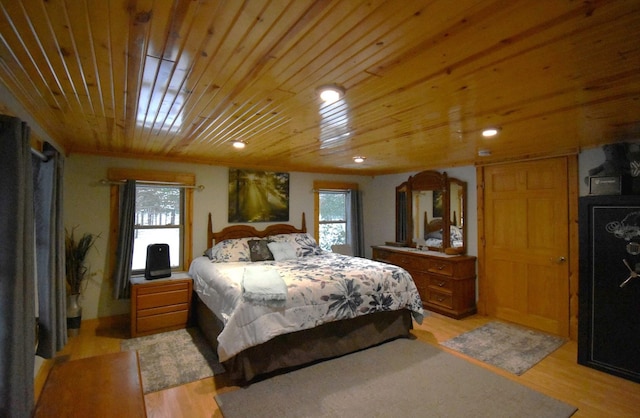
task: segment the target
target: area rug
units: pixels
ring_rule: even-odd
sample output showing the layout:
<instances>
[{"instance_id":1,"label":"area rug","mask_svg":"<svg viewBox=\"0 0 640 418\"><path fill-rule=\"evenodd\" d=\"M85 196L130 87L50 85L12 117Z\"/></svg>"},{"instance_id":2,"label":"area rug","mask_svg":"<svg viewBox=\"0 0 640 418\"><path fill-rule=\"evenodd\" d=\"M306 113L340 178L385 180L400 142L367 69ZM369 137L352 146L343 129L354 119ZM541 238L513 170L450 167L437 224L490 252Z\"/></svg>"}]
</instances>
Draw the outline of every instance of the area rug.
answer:
<instances>
[{"instance_id":1,"label":"area rug","mask_svg":"<svg viewBox=\"0 0 640 418\"><path fill-rule=\"evenodd\" d=\"M138 350L144 394L206 378L226 371L220 363L214 350L197 328L189 328L125 340L121 341L121 351Z\"/></svg>"},{"instance_id":2,"label":"area rug","mask_svg":"<svg viewBox=\"0 0 640 418\"><path fill-rule=\"evenodd\" d=\"M442 343L442 345L484 362L501 368L517 375L521 375L566 342L563 338L539 332L519 326L494 321Z\"/></svg>"},{"instance_id":3,"label":"area rug","mask_svg":"<svg viewBox=\"0 0 640 418\"><path fill-rule=\"evenodd\" d=\"M571 416L577 408L528 388L436 347L417 340L399 339L378 346L270 378L236 390L214 396L224 418L267 417L508 417L537 417L558 418Z\"/></svg>"}]
</instances>

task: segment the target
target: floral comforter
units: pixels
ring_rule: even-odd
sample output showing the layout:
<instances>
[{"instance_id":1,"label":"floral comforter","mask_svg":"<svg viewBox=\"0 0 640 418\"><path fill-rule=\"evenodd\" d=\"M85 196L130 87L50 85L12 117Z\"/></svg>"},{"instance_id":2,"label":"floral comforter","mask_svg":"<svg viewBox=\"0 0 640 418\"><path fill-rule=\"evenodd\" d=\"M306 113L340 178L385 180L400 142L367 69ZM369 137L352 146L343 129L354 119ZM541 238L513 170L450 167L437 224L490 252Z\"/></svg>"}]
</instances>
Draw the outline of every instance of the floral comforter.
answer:
<instances>
[{"instance_id":1,"label":"floral comforter","mask_svg":"<svg viewBox=\"0 0 640 418\"><path fill-rule=\"evenodd\" d=\"M360 316L379 311L407 309L411 310L414 320L421 324L424 313L421 300L410 273L399 267L362 258L344 256L332 253L323 253L284 261L278 261L213 263L208 257L199 257L193 261L189 272L194 281L194 287L203 301L224 323L224 327L218 338L218 355L220 361L225 361L245 349L265 342L279 335L311 328L328 322ZM287 286L286 304L282 306L270 306L246 301L242 296L242 284L244 269L249 266L262 265L266 268L276 268Z\"/></svg>"}]
</instances>

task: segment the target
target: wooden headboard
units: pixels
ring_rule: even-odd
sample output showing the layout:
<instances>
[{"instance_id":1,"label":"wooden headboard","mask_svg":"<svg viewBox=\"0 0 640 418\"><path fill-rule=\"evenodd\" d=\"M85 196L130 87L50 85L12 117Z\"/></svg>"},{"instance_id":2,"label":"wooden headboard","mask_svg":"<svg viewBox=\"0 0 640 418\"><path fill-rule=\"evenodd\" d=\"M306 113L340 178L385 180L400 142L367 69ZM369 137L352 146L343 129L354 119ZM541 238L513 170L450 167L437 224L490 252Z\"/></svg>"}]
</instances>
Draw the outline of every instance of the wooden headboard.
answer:
<instances>
[{"instance_id":1,"label":"wooden headboard","mask_svg":"<svg viewBox=\"0 0 640 418\"><path fill-rule=\"evenodd\" d=\"M262 231L260 231L249 225L238 225L228 226L217 232L213 231L211 212L208 216L208 236L207 238L208 248L210 248L217 243L227 239L233 239L249 237L256 237L263 238L268 236L280 234L303 233L307 233L305 213L303 211L302 216L302 224L300 229L288 224L276 224L270 225Z\"/></svg>"}]
</instances>

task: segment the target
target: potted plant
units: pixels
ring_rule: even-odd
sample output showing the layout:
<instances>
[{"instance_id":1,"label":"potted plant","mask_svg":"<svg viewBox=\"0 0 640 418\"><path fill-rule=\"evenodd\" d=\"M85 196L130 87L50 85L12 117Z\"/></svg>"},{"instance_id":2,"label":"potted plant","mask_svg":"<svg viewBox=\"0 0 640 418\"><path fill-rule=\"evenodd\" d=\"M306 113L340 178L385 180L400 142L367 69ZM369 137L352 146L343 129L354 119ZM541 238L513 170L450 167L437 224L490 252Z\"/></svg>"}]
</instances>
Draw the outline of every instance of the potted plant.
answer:
<instances>
[{"instance_id":1,"label":"potted plant","mask_svg":"<svg viewBox=\"0 0 640 418\"><path fill-rule=\"evenodd\" d=\"M88 268L85 263L88 252L94 247L96 240L99 236L91 233L85 233L77 241L74 234L75 228L71 228L71 232L65 229L65 262L67 289L68 296L67 303L67 324L68 334L71 336L77 335L80 328L82 309L78 303L78 299L84 287L85 282L88 277Z\"/></svg>"}]
</instances>

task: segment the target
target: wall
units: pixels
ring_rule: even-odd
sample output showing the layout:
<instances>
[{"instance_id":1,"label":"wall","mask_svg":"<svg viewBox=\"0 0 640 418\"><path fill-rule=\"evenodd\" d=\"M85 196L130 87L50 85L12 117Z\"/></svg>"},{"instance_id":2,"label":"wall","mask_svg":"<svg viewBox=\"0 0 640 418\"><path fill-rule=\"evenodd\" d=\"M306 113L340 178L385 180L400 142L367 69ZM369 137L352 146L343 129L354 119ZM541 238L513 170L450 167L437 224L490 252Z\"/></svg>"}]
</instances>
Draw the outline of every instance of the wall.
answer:
<instances>
[{"instance_id":1,"label":"wall","mask_svg":"<svg viewBox=\"0 0 640 418\"><path fill-rule=\"evenodd\" d=\"M110 204L109 187L101 184L100 180L106 178L108 168L117 167L194 173L196 177L196 184L205 186L204 191L194 191L193 247L194 257L206 251L207 223L207 214L211 211L214 229L218 230L228 225L227 219L228 205L228 167L112 158L81 155L72 155L65 159L64 222L66 228L76 227L77 233L89 232L102 235L97 242L95 251L91 251L87 261L93 275L88 282L80 302L83 308L83 319L87 319L129 313L129 300L112 300L111 280L104 277L107 270L107 251L109 227L109 210ZM312 189L314 180L354 182L365 188L372 178L367 176L347 176L291 172L290 177L290 223L300 227L302 212L306 213L306 224L309 231L313 234L314 202ZM254 227L261 229L269 224L255 223Z\"/></svg>"},{"instance_id":2,"label":"wall","mask_svg":"<svg viewBox=\"0 0 640 418\"><path fill-rule=\"evenodd\" d=\"M218 230L227 225L227 189L228 167L98 157L94 156L72 155L66 159L65 174L65 224L67 228L76 226L79 233L86 231L103 234L97 243L96 250L91 252L88 262L94 275L90 280L81 300L84 319L129 313L129 300L116 301L111 298L110 280L104 277L107 266L107 242L109 226L109 187L100 184L99 180L106 177L107 169L111 167L122 167L187 172L196 174L196 183L204 185L205 190L194 192L194 229L193 239L194 257L205 250L206 243L207 213L212 212L214 229ZM314 209L312 188L314 180L357 182L363 191L363 214L365 230L365 256L371 257L371 246L394 240L395 234L395 188L416 172L371 177L367 176L347 176L292 172L290 176L290 222L299 227L302 212L306 213L308 229L313 232ZM474 165L437 170L446 171L448 175L467 182L467 211L466 216L468 255L478 255L477 228L477 185ZM579 153L580 196L588 194L588 188L584 182L589 170L604 161L604 154L599 147ZM268 224L254 224L259 230Z\"/></svg>"}]
</instances>

